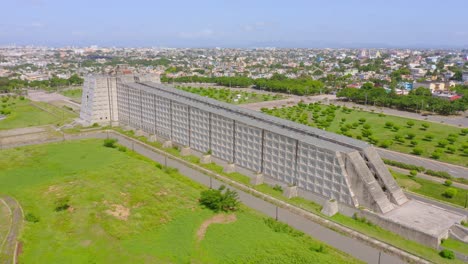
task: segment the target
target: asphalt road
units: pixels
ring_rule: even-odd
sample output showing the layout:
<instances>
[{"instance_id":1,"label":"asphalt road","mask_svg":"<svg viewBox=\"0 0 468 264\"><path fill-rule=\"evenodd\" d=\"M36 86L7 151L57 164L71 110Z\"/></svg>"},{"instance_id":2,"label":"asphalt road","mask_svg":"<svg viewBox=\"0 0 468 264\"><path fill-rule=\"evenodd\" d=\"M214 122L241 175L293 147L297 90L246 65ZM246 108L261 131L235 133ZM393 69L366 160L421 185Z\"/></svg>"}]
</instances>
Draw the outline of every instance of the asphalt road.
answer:
<instances>
[{"instance_id":1,"label":"asphalt road","mask_svg":"<svg viewBox=\"0 0 468 264\"><path fill-rule=\"evenodd\" d=\"M346 236L324 227L301 216L284 209L278 207L278 220L286 223L321 241L330 245L359 259L368 263L379 263L379 253L380 255L380 263L386 263L391 264L400 263L404 263L399 257L382 252L358 240ZM222 184L222 183L204 174L181 163L154 152L144 147L140 143L132 141L120 136L113 134L112 137L118 139L120 144L141 154L155 161L168 166L176 168L184 175L199 183L216 188ZM276 206L252 195L239 190L237 190L241 202L248 206L269 216L275 218L276 216ZM98 136L104 138L107 134L103 133ZM98 135L92 135L93 139Z\"/></svg>"}]
</instances>

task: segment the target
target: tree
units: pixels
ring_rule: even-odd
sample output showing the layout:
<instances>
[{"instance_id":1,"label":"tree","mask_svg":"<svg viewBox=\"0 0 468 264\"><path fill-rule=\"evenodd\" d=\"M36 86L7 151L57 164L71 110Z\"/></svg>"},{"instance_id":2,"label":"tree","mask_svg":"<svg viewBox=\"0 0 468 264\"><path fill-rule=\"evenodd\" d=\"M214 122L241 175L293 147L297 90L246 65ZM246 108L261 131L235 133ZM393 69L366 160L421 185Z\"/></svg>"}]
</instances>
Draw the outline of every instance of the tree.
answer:
<instances>
[{"instance_id":1,"label":"tree","mask_svg":"<svg viewBox=\"0 0 468 264\"><path fill-rule=\"evenodd\" d=\"M447 198L452 198L456 196L458 192L458 190L454 188L450 187L446 189L442 195Z\"/></svg>"},{"instance_id":2,"label":"tree","mask_svg":"<svg viewBox=\"0 0 468 264\"><path fill-rule=\"evenodd\" d=\"M216 212L221 211L234 211L238 209L239 203L238 199L238 195L235 191L228 189L223 185L216 189L212 189L206 190L201 192L201 196L199 200L200 204L201 204L212 210Z\"/></svg>"},{"instance_id":3,"label":"tree","mask_svg":"<svg viewBox=\"0 0 468 264\"><path fill-rule=\"evenodd\" d=\"M84 79L79 77L77 74L73 74L68 80L71 85L79 85L83 84L84 80Z\"/></svg>"}]
</instances>

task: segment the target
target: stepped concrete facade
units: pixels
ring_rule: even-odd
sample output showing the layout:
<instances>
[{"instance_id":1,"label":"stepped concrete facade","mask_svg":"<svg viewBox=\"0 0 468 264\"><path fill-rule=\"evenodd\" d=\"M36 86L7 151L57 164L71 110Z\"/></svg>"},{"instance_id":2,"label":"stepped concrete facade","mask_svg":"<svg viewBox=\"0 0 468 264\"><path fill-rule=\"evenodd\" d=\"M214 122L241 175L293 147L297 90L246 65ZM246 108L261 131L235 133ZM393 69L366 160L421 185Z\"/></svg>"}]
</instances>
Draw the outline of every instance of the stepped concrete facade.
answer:
<instances>
[{"instance_id":1,"label":"stepped concrete facade","mask_svg":"<svg viewBox=\"0 0 468 264\"><path fill-rule=\"evenodd\" d=\"M91 76L85 80L81 117L88 124L109 122L135 130L140 134L145 134L151 139L157 139L173 146L178 146L187 153L211 154L212 159L226 164L226 168L244 173L254 178L260 175L262 182L279 184L285 187L294 187L298 195L326 201L334 200L338 202L342 208L364 209L381 216L401 209L409 200L391 175L374 148L365 142L299 124L193 94L159 83L159 79L149 76L122 75L113 77ZM433 239L437 242L449 233L444 230ZM460 221L460 215L452 215L448 218L455 223Z\"/></svg>"}]
</instances>

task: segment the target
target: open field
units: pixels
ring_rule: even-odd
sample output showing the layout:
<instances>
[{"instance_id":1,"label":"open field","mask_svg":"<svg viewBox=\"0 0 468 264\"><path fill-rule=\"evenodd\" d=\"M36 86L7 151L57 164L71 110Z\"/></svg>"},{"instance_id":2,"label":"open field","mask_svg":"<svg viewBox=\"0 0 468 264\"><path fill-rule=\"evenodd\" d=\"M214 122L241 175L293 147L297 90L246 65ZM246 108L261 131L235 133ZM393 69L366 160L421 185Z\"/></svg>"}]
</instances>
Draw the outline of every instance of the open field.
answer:
<instances>
[{"instance_id":1,"label":"open field","mask_svg":"<svg viewBox=\"0 0 468 264\"><path fill-rule=\"evenodd\" d=\"M468 132L459 128L442 124L433 123L393 116L389 116L379 113L374 113L332 105L325 105L318 103L300 104L294 106L282 108L262 109L262 112L279 117L314 127L316 127L355 138L367 141L374 145L399 152L418 155L429 158L437 159L441 161L464 166L468 166Z\"/></svg>"},{"instance_id":2,"label":"open field","mask_svg":"<svg viewBox=\"0 0 468 264\"><path fill-rule=\"evenodd\" d=\"M15 98L11 97L3 103L4 99L0 102L0 109L6 109L10 112L5 119L0 121L0 130L34 126L39 126L48 124L61 125L72 120L77 115L72 112L66 110L46 103L38 102L33 103L27 99L20 100L20 97Z\"/></svg>"},{"instance_id":3,"label":"open field","mask_svg":"<svg viewBox=\"0 0 468 264\"><path fill-rule=\"evenodd\" d=\"M239 91L233 90L226 88L210 88L212 87L205 88L199 87L181 86L176 87L182 90L196 94L214 99L225 102L235 104L244 104L284 99L285 97L281 95L261 94L254 92Z\"/></svg>"},{"instance_id":4,"label":"open field","mask_svg":"<svg viewBox=\"0 0 468 264\"><path fill-rule=\"evenodd\" d=\"M82 89L74 89L72 90L68 90L60 91L61 94L68 97L77 102L81 102L82 94Z\"/></svg>"},{"instance_id":5,"label":"open field","mask_svg":"<svg viewBox=\"0 0 468 264\"><path fill-rule=\"evenodd\" d=\"M260 214L244 207L235 213L235 220L230 223L214 224L207 227L204 237L197 237L197 232L204 221L213 217L214 213L199 206L197 201L200 192L204 188L173 170L169 170L133 152L103 147L101 140L83 140L71 142L39 145L0 151L0 192L14 196L22 205L28 220L21 238L24 252L20 255L20 263L68 263L72 260L77 263L247 263L357 263L357 261L299 232L277 227Z\"/></svg>"}]
</instances>

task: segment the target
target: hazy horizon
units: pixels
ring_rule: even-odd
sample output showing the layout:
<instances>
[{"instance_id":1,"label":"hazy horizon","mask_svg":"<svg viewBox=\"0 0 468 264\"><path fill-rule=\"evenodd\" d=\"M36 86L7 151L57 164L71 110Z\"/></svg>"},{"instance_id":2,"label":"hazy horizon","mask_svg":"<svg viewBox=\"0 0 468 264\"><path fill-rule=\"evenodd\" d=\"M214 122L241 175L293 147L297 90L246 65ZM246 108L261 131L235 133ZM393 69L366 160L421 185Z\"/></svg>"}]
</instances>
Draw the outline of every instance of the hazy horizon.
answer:
<instances>
[{"instance_id":1,"label":"hazy horizon","mask_svg":"<svg viewBox=\"0 0 468 264\"><path fill-rule=\"evenodd\" d=\"M52 0L21 0L2 4L4 16L0 24L0 45L27 45L61 47L66 46L147 47L198 48L212 48L216 47L237 48L269 47L286 48L454 48L459 49L468 48L468 20L464 19L468 6L468 2L460 0L438 1L372 1L368 0L334 1L327 2L319 1L240 1L225 3L207 0L194 2L184 1L163 2L159 1L141 0L130 2L118 0L94 2L90 0L75 2Z\"/></svg>"}]
</instances>

